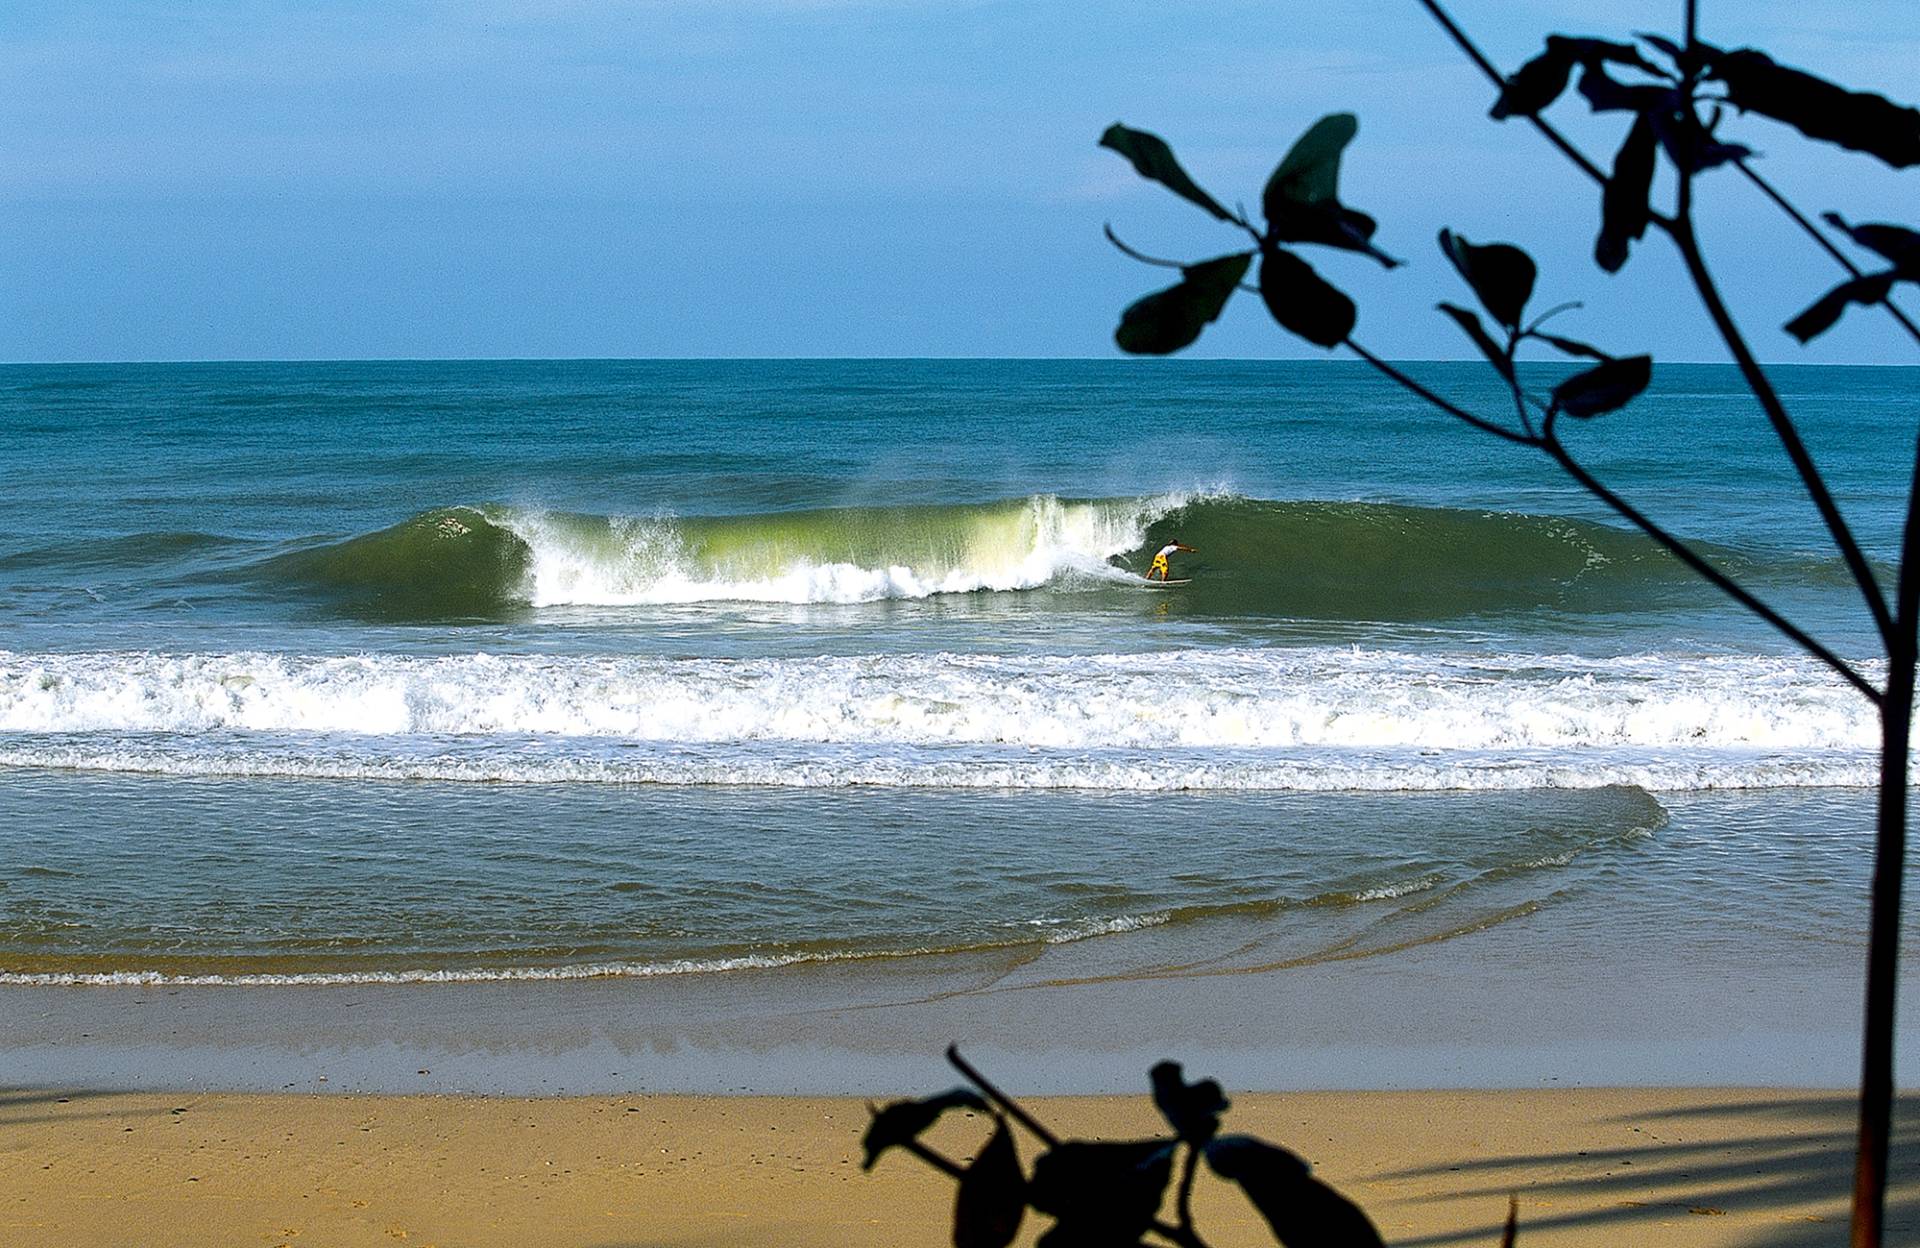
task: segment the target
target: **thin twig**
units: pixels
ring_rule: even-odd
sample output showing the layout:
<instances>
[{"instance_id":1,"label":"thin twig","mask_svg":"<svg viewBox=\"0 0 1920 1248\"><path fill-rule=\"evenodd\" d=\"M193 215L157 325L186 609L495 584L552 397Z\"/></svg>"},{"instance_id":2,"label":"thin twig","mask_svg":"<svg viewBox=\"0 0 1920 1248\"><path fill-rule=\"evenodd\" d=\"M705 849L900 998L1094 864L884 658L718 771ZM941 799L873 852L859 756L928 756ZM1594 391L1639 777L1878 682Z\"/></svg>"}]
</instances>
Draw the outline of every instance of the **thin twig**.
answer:
<instances>
[{"instance_id":1,"label":"thin twig","mask_svg":"<svg viewBox=\"0 0 1920 1248\"><path fill-rule=\"evenodd\" d=\"M1142 263L1153 266L1184 270L1187 266L1182 261L1154 257L1141 252L1122 241L1113 230L1110 223L1105 223L1103 227L1104 233L1111 244L1128 257Z\"/></svg>"},{"instance_id":2,"label":"thin twig","mask_svg":"<svg viewBox=\"0 0 1920 1248\"><path fill-rule=\"evenodd\" d=\"M1839 674L1877 706L1883 701L1882 693L1840 657L1712 565L1685 544L1599 482L1573 459L1548 427L1542 436L1522 436L1465 411L1441 398L1349 339L1345 344L1379 370L1421 398L1477 428L1490 432L1517 444L1542 448L1561 465L1577 482L1702 577Z\"/></svg>"},{"instance_id":3,"label":"thin twig","mask_svg":"<svg viewBox=\"0 0 1920 1248\"><path fill-rule=\"evenodd\" d=\"M950 1045L946 1053L948 1061L990 1100L1050 1148L1057 1147L1060 1141L1055 1135L1017 1103L997 1088L960 1055L956 1045Z\"/></svg>"},{"instance_id":4,"label":"thin twig","mask_svg":"<svg viewBox=\"0 0 1920 1248\"><path fill-rule=\"evenodd\" d=\"M1528 399L1519 383L1515 363L1515 355L1522 336L1518 329L1509 332L1506 358L1507 368L1505 373L1521 428L1528 437L1537 437L1527 405Z\"/></svg>"},{"instance_id":5,"label":"thin twig","mask_svg":"<svg viewBox=\"0 0 1920 1248\"><path fill-rule=\"evenodd\" d=\"M1893 622L1879 582L1839 509L1788 413L1731 317L1705 264L1694 234L1684 192L1690 180L1683 172L1681 180L1683 195L1680 220L1670 233L1680 251L1699 296L1802 481L1862 595L1885 646L1893 645Z\"/></svg>"},{"instance_id":6,"label":"thin twig","mask_svg":"<svg viewBox=\"0 0 1920 1248\"><path fill-rule=\"evenodd\" d=\"M1730 162L1792 219L1844 269L1853 276L1860 277L1861 271L1794 206L1742 158ZM1419 0L1420 4L1429 12L1467 56L1497 88L1504 88L1506 79L1436 0ZM1607 175L1542 117L1534 116L1529 118L1538 130L1571 161L1592 179L1605 186ZM1910 335L1920 342L1920 329L1889 297L1880 303ZM1650 222L1669 232L1674 224L1672 219L1655 212L1650 214Z\"/></svg>"},{"instance_id":7,"label":"thin twig","mask_svg":"<svg viewBox=\"0 0 1920 1248\"><path fill-rule=\"evenodd\" d=\"M1851 276L1857 278L1864 272L1822 231L1776 188L1742 158L1730 162ZM1916 342L1920 344L1920 328L1894 303L1890 296L1878 302L1887 312Z\"/></svg>"},{"instance_id":8,"label":"thin twig","mask_svg":"<svg viewBox=\"0 0 1920 1248\"><path fill-rule=\"evenodd\" d=\"M1506 79L1453 20L1436 0L1419 0L1462 50L1498 88L1504 88ZM1528 119L1548 140L1596 182L1606 184L1607 175L1558 131L1552 124L1537 116L1532 116Z\"/></svg>"},{"instance_id":9,"label":"thin twig","mask_svg":"<svg viewBox=\"0 0 1920 1248\"><path fill-rule=\"evenodd\" d=\"M943 1172L955 1179L961 1178L965 1172L964 1168L938 1152L916 1140L909 1139L900 1142L901 1146L930 1166Z\"/></svg>"},{"instance_id":10,"label":"thin twig","mask_svg":"<svg viewBox=\"0 0 1920 1248\"><path fill-rule=\"evenodd\" d=\"M1883 702L1883 693L1840 657L1712 565L1707 560L1603 484L1574 459L1550 428L1539 444L1575 481L1703 578L1832 669L1877 706Z\"/></svg>"},{"instance_id":11,"label":"thin twig","mask_svg":"<svg viewBox=\"0 0 1920 1248\"><path fill-rule=\"evenodd\" d=\"M1584 304L1579 301L1565 301L1550 308L1534 318L1532 322L1526 326L1522 332L1523 336L1532 335L1544 324L1554 317L1562 313L1583 308Z\"/></svg>"},{"instance_id":12,"label":"thin twig","mask_svg":"<svg viewBox=\"0 0 1920 1248\"><path fill-rule=\"evenodd\" d=\"M1814 465L1792 421L1733 322L1707 272L1690 221L1690 172L1680 169L1680 212L1672 219L1653 212L1649 218L1676 242L1704 304L1786 451L1862 593L1884 645L1892 645L1892 622L1882 589ZM1418 0L1495 85L1504 87L1505 79L1436 0ZM1543 121L1535 117L1536 126L1584 171L1604 185L1607 177ZM1688 0L1689 49L1692 45L1693 0Z\"/></svg>"},{"instance_id":13,"label":"thin twig","mask_svg":"<svg viewBox=\"0 0 1920 1248\"><path fill-rule=\"evenodd\" d=\"M1436 394L1366 349L1349 337L1342 343L1376 369L1412 393L1441 410L1474 427L1517 444L1530 446L1538 444L1534 438L1510 430L1496 423L1470 413Z\"/></svg>"}]
</instances>

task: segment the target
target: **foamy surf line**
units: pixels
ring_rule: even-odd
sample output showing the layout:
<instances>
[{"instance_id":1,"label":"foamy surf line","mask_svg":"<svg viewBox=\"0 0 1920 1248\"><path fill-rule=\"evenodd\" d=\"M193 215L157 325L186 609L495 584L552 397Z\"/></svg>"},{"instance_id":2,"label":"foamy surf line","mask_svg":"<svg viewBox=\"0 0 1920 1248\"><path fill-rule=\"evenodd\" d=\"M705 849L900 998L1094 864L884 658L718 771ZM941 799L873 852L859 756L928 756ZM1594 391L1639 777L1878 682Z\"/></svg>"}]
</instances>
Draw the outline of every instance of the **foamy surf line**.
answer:
<instances>
[{"instance_id":1,"label":"foamy surf line","mask_svg":"<svg viewBox=\"0 0 1920 1248\"><path fill-rule=\"evenodd\" d=\"M876 950L847 950L652 961L614 961L546 967L487 967L283 973L173 973L150 970L118 970L94 972L29 972L0 970L0 986L51 987L330 987L639 979L777 969L801 965L883 961L989 952L1035 945L1057 945L1162 926L1172 921L1170 913L1158 913L1079 922L1030 937L953 946Z\"/></svg>"},{"instance_id":2,"label":"foamy surf line","mask_svg":"<svg viewBox=\"0 0 1920 1248\"><path fill-rule=\"evenodd\" d=\"M1526 654L1443 654L1336 646L1043 656L932 653L745 660L468 654L451 656L0 652L0 747L15 757L56 745L104 761L114 741L164 736L166 747L138 746L145 757L191 759L217 737L218 753L262 760L285 737L297 757L322 738L343 767L378 766L389 749L375 739L434 738L473 752L492 740L507 744L578 741L566 763L617 764L620 746L705 746L990 747L1051 752L1229 750L1287 752L1287 766L1325 750L1369 751L1651 751L1707 766L1723 754L1806 755L1814 764L1874 748L1878 739L1870 707L1813 660L1790 657L1643 654L1612 658Z\"/></svg>"},{"instance_id":3,"label":"foamy surf line","mask_svg":"<svg viewBox=\"0 0 1920 1248\"><path fill-rule=\"evenodd\" d=\"M1090 792L1503 792L1631 786L1655 792L1781 788L1868 788L1877 783L1877 758L1870 749L1790 755L1741 751L1661 757L1605 751L1460 752L1444 758L1421 753L1371 755L1331 749L1278 758L1247 750L1085 756L1018 751L805 751L801 756L729 753L722 758L623 746L642 757L527 756L531 743L480 753L409 753L405 742L378 756L325 756L283 748L182 753L143 742L100 750L61 743L0 749L0 767L209 778L407 781L549 785L596 784L677 787L873 788Z\"/></svg>"}]
</instances>

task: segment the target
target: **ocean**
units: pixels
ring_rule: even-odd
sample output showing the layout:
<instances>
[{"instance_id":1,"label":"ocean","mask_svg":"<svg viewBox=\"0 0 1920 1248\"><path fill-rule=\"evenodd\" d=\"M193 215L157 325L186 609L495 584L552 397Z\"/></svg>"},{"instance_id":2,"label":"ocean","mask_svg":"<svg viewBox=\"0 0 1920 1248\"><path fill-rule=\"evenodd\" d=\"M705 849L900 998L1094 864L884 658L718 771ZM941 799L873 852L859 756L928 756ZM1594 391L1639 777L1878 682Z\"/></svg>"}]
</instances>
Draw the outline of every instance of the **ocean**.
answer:
<instances>
[{"instance_id":1,"label":"ocean","mask_svg":"<svg viewBox=\"0 0 1920 1248\"><path fill-rule=\"evenodd\" d=\"M1089 973L1304 966L1508 934L1615 951L1685 933L1706 966L1851 965L1862 947L1877 726L1865 701L1581 494L1545 460L1459 427L1349 363L856 360L0 365L0 984L46 987L310 985L733 976L773 967L1073 948ZM1568 435L1592 470L1841 653L1878 674L1870 623L1754 404L1729 366L1662 365L1643 400ZM1789 367L1775 376L1873 559L1892 559L1920 402L1920 369ZM1478 365L1409 365L1446 393L1501 411ZM1175 588L1143 584L1153 550L1178 539Z\"/></svg>"}]
</instances>

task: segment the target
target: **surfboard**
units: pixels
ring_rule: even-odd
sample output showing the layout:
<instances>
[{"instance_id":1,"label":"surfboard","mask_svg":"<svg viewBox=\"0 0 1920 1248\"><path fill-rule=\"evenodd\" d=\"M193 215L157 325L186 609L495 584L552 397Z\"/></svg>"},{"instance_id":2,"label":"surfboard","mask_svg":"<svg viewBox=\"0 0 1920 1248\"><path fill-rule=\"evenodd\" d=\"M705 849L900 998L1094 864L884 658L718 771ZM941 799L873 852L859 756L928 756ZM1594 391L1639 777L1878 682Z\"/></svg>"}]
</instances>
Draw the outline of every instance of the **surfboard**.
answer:
<instances>
[{"instance_id":1,"label":"surfboard","mask_svg":"<svg viewBox=\"0 0 1920 1248\"><path fill-rule=\"evenodd\" d=\"M1163 581L1156 579L1142 581L1142 588L1160 589L1184 586L1191 583L1191 578L1177 578Z\"/></svg>"}]
</instances>

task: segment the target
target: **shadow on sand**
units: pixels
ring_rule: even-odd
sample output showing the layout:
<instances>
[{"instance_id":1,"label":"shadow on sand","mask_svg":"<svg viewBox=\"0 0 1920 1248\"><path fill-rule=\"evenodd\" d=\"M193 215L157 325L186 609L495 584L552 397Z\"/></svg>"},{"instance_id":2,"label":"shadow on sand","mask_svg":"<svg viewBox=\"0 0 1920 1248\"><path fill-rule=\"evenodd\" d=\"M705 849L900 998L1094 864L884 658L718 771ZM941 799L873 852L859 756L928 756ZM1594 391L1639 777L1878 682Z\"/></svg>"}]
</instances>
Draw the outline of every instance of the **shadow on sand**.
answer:
<instances>
[{"instance_id":1,"label":"shadow on sand","mask_svg":"<svg viewBox=\"0 0 1920 1248\"><path fill-rule=\"evenodd\" d=\"M1622 1243L1658 1242L1660 1224L1691 1216L1710 1217L1732 1213L1778 1221L1772 1229L1755 1231L1743 1242L1754 1248L1790 1248L1846 1242L1845 1202L1852 1183L1857 1103L1850 1095L1819 1098L1766 1098L1712 1103L1608 1119L1604 1123L1630 1132L1632 1142L1569 1153L1535 1153L1458 1159L1381 1174L1386 1179L1430 1179L1451 1176L1462 1184L1436 1199L1478 1201L1495 1209L1515 1190L1522 1200L1522 1244L1528 1229L1594 1230ZM1920 1096L1904 1096L1897 1103L1886 1219L1887 1244L1920 1242ZM1394 1240L1396 1246L1498 1243L1500 1226L1491 1221L1455 1232Z\"/></svg>"}]
</instances>

